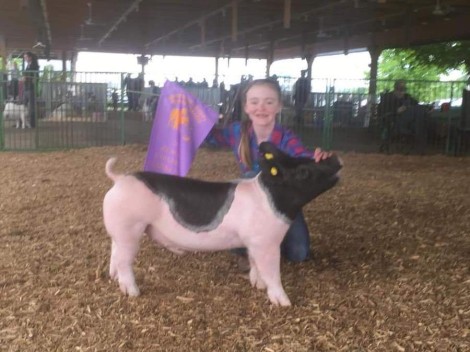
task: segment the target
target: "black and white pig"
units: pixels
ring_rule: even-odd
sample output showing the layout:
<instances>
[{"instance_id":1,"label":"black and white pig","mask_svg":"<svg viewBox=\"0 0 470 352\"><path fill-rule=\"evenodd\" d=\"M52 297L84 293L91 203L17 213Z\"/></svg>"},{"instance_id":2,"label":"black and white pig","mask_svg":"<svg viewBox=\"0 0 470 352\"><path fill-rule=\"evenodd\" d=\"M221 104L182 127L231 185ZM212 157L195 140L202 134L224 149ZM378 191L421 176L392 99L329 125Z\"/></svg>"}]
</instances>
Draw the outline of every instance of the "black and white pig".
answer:
<instances>
[{"instance_id":1,"label":"black and white pig","mask_svg":"<svg viewBox=\"0 0 470 352\"><path fill-rule=\"evenodd\" d=\"M106 164L106 174L115 184L105 195L103 205L104 224L112 240L110 264L110 276L118 281L122 292L134 297L140 293L136 284L132 266L138 251L141 238L146 233L159 244L178 254L188 251L212 251L247 247L250 264L250 283L259 289L267 289L268 298L275 305L289 306L290 302L282 286L280 274L280 245L291 223L302 207L337 183L342 165L338 157L334 155L317 163L311 159L290 157L268 142L263 142L259 147L261 171L256 177L228 182L210 182L188 178L149 172L138 172L126 175L116 175L111 169L116 159L110 159Z\"/></svg>"}]
</instances>

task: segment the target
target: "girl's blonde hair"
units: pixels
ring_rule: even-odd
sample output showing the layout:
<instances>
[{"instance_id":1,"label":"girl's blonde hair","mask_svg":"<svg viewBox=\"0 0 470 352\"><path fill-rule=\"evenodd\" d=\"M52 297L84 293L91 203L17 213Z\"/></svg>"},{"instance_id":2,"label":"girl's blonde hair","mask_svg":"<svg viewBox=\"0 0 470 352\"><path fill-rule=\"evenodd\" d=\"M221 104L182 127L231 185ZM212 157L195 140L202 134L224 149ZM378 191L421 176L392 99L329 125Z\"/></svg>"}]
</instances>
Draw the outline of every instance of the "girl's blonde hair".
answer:
<instances>
[{"instance_id":1,"label":"girl's blonde hair","mask_svg":"<svg viewBox=\"0 0 470 352\"><path fill-rule=\"evenodd\" d=\"M246 165L248 168L252 168L252 161L250 149L249 132L252 125L252 121L247 117L246 117L244 111L243 113L244 117L242 118L241 127L241 137L239 146L238 150L242 163ZM247 98L247 92L254 86L266 85L272 88L278 95L279 102L281 100L281 89L277 81L270 79L258 79L250 82L243 91L242 97L242 104L243 108L246 104Z\"/></svg>"}]
</instances>

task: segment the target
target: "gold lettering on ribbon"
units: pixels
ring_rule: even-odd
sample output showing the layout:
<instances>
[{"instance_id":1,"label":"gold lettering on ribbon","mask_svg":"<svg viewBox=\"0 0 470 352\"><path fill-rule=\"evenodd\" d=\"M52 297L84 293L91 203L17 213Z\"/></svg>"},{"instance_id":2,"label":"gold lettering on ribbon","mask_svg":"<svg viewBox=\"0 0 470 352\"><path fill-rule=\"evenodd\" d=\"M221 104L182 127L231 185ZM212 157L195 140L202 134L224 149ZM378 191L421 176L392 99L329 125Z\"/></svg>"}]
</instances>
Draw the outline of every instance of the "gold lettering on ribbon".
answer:
<instances>
[{"instance_id":1,"label":"gold lettering on ribbon","mask_svg":"<svg viewBox=\"0 0 470 352\"><path fill-rule=\"evenodd\" d=\"M189 118L188 111L186 108L176 109L178 108L173 108L170 114L169 123L172 128L176 130L180 128L183 125L188 125L189 123Z\"/></svg>"},{"instance_id":2,"label":"gold lettering on ribbon","mask_svg":"<svg viewBox=\"0 0 470 352\"><path fill-rule=\"evenodd\" d=\"M167 173L176 173L178 165L176 151L168 145L160 147L154 158L154 163L160 165L162 170Z\"/></svg>"}]
</instances>

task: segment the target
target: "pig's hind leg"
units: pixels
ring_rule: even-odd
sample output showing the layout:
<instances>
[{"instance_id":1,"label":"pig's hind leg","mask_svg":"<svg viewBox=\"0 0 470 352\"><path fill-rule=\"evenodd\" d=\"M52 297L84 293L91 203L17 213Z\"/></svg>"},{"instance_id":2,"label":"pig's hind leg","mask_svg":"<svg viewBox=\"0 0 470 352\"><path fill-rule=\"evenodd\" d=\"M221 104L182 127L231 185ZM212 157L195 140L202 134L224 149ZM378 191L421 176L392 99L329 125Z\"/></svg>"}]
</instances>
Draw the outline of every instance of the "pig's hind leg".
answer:
<instances>
[{"instance_id":1,"label":"pig's hind leg","mask_svg":"<svg viewBox=\"0 0 470 352\"><path fill-rule=\"evenodd\" d=\"M266 285L264 281L262 279L257 269L255 260L254 259L250 254L249 256L250 268L249 277L251 285L256 288L261 290L266 289Z\"/></svg>"},{"instance_id":2,"label":"pig's hind leg","mask_svg":"<svg viewBox=\"0 0 470 352\"><path fill-rule=\"evenodd\" d=\"M125 294L132 296L138 296L140 292L136 284L132 266L140 246L140 241L143 235L144 226L135 226L131 229L120 229L111 233L112 241L110 264L110 271L109 271L111 278L119 282L120 290Z\"/></svg>"}]
</instances>

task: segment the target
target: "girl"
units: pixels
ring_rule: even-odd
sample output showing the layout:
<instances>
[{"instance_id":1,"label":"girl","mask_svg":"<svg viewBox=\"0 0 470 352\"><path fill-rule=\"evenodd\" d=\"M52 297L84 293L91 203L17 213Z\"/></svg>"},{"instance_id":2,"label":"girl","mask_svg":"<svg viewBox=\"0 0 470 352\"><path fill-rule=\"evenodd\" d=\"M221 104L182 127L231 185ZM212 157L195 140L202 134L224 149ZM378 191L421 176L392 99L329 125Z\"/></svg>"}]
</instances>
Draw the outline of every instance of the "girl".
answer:
<instances>
[{"instance_id":1,"label":"girl","mask_svg":"<svg viewBox=\"0 0 470 352\"><path fill-rule=\"evenodd\" d=\"M243 109L247 116L242 122L235 122L222 129L213 129L208 139L208 143L212 145L227 146L232 149L242 172L242 177L254 177L260 170L258 159L258 145L265 140L273 143L280 149L292 156L313 157L317 162L332 155L318 148L313 152L306 149L296 135L276 122L276 116L282 110L281 91L277 82L269 79L260 79L249 82L242 96ZM298 262L308 260L310 253L310 237L307 225L301 211L295 219L288 231L281 245L281 255L291 262ZM244 260L239 261L240 268L245 270L249 268L246 256L246 250L241 249L236 252L242 255Z\"/></svg>"}]
</instances>

